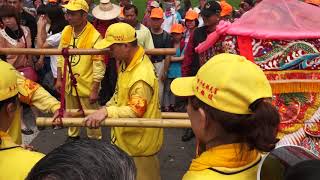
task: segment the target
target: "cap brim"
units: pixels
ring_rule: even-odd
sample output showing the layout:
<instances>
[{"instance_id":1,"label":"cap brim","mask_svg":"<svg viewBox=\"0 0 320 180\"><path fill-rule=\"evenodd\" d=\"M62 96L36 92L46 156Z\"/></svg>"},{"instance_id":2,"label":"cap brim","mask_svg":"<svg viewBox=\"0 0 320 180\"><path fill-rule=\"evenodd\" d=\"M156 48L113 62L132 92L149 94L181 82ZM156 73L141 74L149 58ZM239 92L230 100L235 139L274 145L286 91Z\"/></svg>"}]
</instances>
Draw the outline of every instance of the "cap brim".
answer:
<instances>
[{"instance_id":1,"label":"cap brim","mask_svg":"<svg viewBox=\"0 0 320 180\"><path fill-rule=\"evenodd\" d=\"M162 17L160 16L150 16L150 18L159 19L163 19L163 15Z\"/></svg>"},{"instance_id":2,"label":"cap brim","mask_svg":"<svg viewBox=\"0 0 320 180\"><path fill-rule=\"evenodd\" d=\"M98 42L96 43L98 44L95 44L94 48L99 49L104 49L109 47L113 44L115 43L106 40L106 38L104 38L104 39Z\"/></svg>"},{"instance_id":3,"label":"cap brim","mask_svg":"<svg viewBox=\"0 0 320 180\"><path fill-rule=\"evenodd\" d=\"M182 78L176 78L171 84L171 89L172 93L176 95L177 96L181 96L185 97L190 96L194 96L194 92L192 87L195 79L195 77L184 77Z\"/></svg>"},{"instance_id":4,"label":"cap brim","mask_svg":"<svg viewBox=\"0 0 320 180\"><path fill-rule=\"evenodd\" d=\"M80 8L77 8L73 6L68 3L69 4L63 5L61 6L63 7L70 11L79 11L84 9Z\"/></svg>"}]
</instances>

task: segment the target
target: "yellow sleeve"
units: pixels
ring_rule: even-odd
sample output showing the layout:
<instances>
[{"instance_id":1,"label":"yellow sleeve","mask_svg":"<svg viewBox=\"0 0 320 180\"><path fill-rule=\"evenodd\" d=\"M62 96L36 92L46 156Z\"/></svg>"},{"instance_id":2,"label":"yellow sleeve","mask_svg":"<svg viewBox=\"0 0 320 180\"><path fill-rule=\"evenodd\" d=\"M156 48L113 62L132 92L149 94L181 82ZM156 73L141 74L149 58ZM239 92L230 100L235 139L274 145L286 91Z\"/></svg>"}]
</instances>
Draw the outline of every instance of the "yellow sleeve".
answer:
<instances>
[{"instance_id":1,"label":"yellow sleeve","mask_svg":"<svg viewBox=\"0 0 320 180\"><path fill-rule=\"evenodd\" d=\"M93 81L96 82L101 82L105 74L106 66L105 68L105 64L102 60L98 61L100 60L97 60L93 61Z\"/></svg>"},{"instance_id":2,"label":"yellow sleeve","mask_svg":"<svg viewBox=\"0 0 320 180\"><path fill-rule=\"evenodd\" d=\"M132 118L139 117L143 117L143 116L147 109L148 104L150 101L152 97L153 90L152 89L146 82L142 81L137 81L131 88L129 92L129 96L130 98L127 105L118 107L116 106L107 106L106 108L108 113L108 117L111 118L125 118L129 117Z\"/></svg>"},{"instance_id":3,"label":"yellow sleeve","mask_svg":"<svg viewBox=\"0 0 320 180\"><path fill-rule=\"evenodd\" d=\"M146 29L146 35L145 33L146 38L145 41L146 39L145 44L145 49L154 49L154 45L152 36L150 31L148 30L150 29Z\"/></svg>"},{"instance_id":4,"label":"yellow sleeve","mask_svg":"<svg viewBox=\"0 0 320 180\"><path fill-rule=\"evenodd\" d=\"M53 113L57 111L60 107L60 102L45 90L44 88L40 87L35 91L35 92L33 96L32 97L32 103L31 105L35 106L35 107L43 112L49 112Z\"/></svg>"},{"instance_id":5,"label":"yellow sleeve","mask_svg":"<svg viewBox=\"0 0 320 180\"><path fill-rule=\"evenodd\" d=\"M27 79L18 72L16 73L18 78L17 82L19 89L20 94L19 95L19 100L27 104L32 105L39 109L40 110L45 112L49 112L53 113L60 108L60 102L54 98L54 97L38 84L28 79Z\"/></svg>"}]
</instances>

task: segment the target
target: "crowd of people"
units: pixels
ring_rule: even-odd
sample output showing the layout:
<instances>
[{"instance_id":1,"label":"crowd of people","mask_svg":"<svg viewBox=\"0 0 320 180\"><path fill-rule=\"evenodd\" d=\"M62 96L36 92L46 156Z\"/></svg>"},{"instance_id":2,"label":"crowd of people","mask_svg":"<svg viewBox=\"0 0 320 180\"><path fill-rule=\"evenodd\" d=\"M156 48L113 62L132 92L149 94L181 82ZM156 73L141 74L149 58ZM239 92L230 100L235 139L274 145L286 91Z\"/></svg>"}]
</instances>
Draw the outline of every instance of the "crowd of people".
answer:
<instances>
[{"instance_id":1,"label":"crowd of people","mask_svg":"<svg viewBox=\"0 0 320 180\"><path fill-rule=\"evenodd\" d=\"M202 63L194 48L206 40L209 34L215 31L220 20L232 22L258 4L261 0L242 0L238 11L225 1L213 1L199 0L198 7L192 7L190 0L179 1L173 0L147 0L146 11L142 12L129 0L120 0L119 5L113 3L109 0L101 0L96 4L90 0L53 0L43 1L1 0L0 5L0 48L55 48L64 49L62 56L5 55L1 55L0 67L2 74L0 80L0 170L0 179L95 179L152 180L161 179L159 161L157 155L163 143L163 128L111 127L111 145L102 141L101 124L105 118L161 118L161 112L188 112L191 121L192 129L187 129L182 137L185 142L195 136L198 142L197 158L193 160L183 179L230 179L256 179L258 166L261 159L261 152L268 152L275 148L277 128L281 117L270 101L272 94L270 84L260 68L241 56L222 53L214 55L207 63ZM67 143L46 155L26 150L21 145L21 132L28 135L34 132L25 125L24 111L31 106L36 117L40 111L54 114L54 126L63 126L61 117L85 116L85 111L91 109L97 110L85 118L88 140L80 139L80 127L69 127ZM93 49L110 48L110 54L102 55L69 55L67 49ZM176 48L176 55L146 55L145 50L155 48ZM79 113L68 113L65 109L79 109ZM316 6L320 5L318 0L306 2ZM145 13L140 23L138 19L139 13ZM15 168L15 164L22 164Z\"/></svg>"}]
</instances>

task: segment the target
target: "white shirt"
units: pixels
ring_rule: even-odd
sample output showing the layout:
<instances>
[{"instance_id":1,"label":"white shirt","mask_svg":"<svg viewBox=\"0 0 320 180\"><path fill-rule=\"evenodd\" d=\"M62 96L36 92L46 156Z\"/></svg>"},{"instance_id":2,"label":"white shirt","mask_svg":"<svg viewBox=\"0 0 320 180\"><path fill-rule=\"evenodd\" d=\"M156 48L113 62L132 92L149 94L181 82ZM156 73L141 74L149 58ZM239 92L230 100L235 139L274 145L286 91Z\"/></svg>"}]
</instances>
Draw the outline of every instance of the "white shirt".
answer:
<instances>
[{"instance_id":1,"label":"white shirt","mask_svg":"<svg viewBox=\"0 0 320 180\"><path fill-rule=\"evenodd\" d=\"M60 41L62 33L60 33L62 32L58 33L51 35L53 34L48 34L46 41L48 45L49 45L54 48L58 48ZM52 72L54 78L57 78L57 56L55 55L49 56L50 58L50 64Z\"/></svg>"}]
</instances>

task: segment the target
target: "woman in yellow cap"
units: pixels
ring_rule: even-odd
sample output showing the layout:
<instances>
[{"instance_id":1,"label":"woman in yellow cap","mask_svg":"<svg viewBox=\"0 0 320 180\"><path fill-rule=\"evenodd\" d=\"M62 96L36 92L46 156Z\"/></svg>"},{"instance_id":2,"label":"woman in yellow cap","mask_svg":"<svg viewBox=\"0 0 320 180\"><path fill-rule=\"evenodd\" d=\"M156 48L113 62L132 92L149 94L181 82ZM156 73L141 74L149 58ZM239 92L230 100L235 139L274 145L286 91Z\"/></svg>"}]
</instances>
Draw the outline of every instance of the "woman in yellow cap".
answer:
<instances>
[{"instance_id":1,"label":"woman in yellow cap","mask_svg":"<svg viewBox=\"0 0 320 180\"><path fill-rule=\"evenodd\" d=\"M241 56L229 54L221 54L214 57L201 67L195 77L177 78L171 85L171 89L173 93L179 96L189 96L189 101L187 109L191 122L192 128L198 141L204 146L203 151L197 158L193 160L187 173L184 175L183 180L194 180L198 179L205 180L214 179L253 180L257 178L257 173L258 165L261 159L261 152L267 152L273 149L277 141L276 136L280 117L276 109L269 101L272 96L272 91L269 83L262 70L252 62Z\"/></svg>"}]
</instances>

